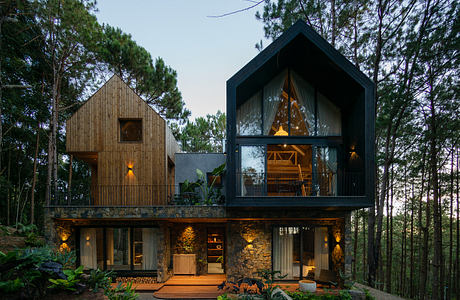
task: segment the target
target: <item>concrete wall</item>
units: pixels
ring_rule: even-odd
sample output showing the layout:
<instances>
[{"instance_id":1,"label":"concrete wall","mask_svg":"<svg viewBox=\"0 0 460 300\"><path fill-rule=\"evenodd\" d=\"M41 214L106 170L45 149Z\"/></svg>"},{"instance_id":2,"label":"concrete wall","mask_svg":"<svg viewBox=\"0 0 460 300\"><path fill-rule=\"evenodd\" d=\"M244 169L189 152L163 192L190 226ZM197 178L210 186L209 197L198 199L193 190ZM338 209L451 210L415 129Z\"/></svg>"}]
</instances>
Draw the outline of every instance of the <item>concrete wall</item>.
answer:
<instances>
[{"instance_id":1,"label":"concrete wall","mask_svg":"<svg viewBox=\"0 0 460 300\"><path fill-rule=\"evenodd\" d=\"M175 182L178 184L183 182L186 180L191 181L196 181L198 178L196 173L196 169L199 169L205 173L210 172L222 164L226 162L226 158L225 154L221 153L176 153L175 158L175 166L176 170L175 177Z\"/></svg>"}]
</instances>

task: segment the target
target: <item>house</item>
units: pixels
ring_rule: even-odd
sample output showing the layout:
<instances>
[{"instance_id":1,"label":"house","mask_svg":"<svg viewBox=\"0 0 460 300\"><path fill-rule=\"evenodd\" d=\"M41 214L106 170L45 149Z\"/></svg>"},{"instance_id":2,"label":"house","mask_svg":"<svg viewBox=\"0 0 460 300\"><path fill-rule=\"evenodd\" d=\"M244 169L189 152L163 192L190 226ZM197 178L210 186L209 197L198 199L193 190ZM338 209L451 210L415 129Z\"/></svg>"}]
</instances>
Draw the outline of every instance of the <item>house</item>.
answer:
<instances>
[{"instance_id":1,"label":"house","mask_svg":"<svg viewBox=\"0 0 460 300\"><path fill-rule=\"evenodd\" d=\"M284 280L295 280L308 277L319 279L322 273L351 273L351 256L350 215L352 210L372 206L374 201L374 84L368 78L305 23L300 20L227 81L227 142L225 154L207 154L181 153L164 120L115 75L76 112L67 123L67 151L89 163L92 170L91 192L86 203L75 203L86 197L77 197L54 203L46 208L48 237L61 248L77 250L77 263L88 267L115 270L118 276L146 276L162 283L174 274L195 274L224 273L229 280L252 275L262 269L280 271ZM225 173L220 172L223 161L227 163Z\"/></svg>"}]
</instances>

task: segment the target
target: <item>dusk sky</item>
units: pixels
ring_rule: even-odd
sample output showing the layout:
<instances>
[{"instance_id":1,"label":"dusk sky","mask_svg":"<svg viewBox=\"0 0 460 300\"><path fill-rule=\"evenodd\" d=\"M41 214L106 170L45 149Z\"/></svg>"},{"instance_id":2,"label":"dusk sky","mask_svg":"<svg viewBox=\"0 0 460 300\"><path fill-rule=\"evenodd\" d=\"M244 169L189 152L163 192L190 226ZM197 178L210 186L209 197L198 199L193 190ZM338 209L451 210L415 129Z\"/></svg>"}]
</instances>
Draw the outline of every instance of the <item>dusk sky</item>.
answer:
<instances>
[{"instance_id":1,"label":"dusk sky","mask_svg":"<svg viewBox=\"0 0 460 300\"><path fill-rule=\"evenodd\" d=\"M97 17L100 23L107 23L112 26L121 28L125 32L131 34L136 42L150 52L153 58L162 57L167 64L177 71L178 77L178 85L186 105L192 112L192 117L203 116L207 114L215 114L219 109L225 112L226 94L226 81L235 73L258 54L254 44L264 38L263 23L255 19L255 9L220 18L211 18L207 16L227 13L252 5L252 1L236 0L199 0L195 1L185 0L143 0L99 0ZM270 43L264 39L264 47Z\"/></svg>"}]
</instances>

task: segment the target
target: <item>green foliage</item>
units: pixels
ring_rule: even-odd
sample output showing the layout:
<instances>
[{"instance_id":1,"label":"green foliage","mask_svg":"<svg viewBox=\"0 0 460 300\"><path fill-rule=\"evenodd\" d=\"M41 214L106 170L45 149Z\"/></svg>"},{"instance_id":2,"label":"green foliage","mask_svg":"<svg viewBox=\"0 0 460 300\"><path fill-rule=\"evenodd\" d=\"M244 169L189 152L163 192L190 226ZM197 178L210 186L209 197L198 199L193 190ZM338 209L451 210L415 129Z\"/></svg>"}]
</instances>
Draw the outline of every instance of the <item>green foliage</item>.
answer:
<instances>
[{"instance_id":1,"label":"green foliage","mask_svg":"<svg viewBox=\"0 0 460 300\"><path fill-rule=\"evenodd\" d=\"M63 271L64 273L67 277L67 279L51 279L50 277L49 281L53 284L47 288L55 289L59 289L66 290L75 291L77 290L76 286L81 280L80 276L83 274L83 266L81 266L74 270L70 270L68 269Z\"/></svg>"},{"instance_id":2,"label":"green foliage","mask_svg":"<svg viewBox=\"0 0 460 300\"><path fill-rule=\"evenodd\" d=\"M112 289L109 289L105 290L105 294L109 299L110 300L135 300L139 297L138 296L135 291L135 290L132 286L132 282L130 282L126 284L119 283L116 288Z\"/></svg>"},{"instance_id":3,"label":"green foliage","mask_svg":"<svg viewBox=\"0 0 460 300\"><path fill-rule=\"evenodd\" d=\"M305 292L287 292L288 295L294 300L351 300L352 298L350 294L347 290L340 290L337 295L336 295L332 293L327 293L319 295L313 294L315 293Z\"/></svg>"},{"instance_id":4,"label":"green foliage","mask_svg":"<svg viewBox=\"0 0 460 300\"><path fill-rule=\"evenodd\" d=\"M223 142L226 136L226 114L219 111L214 115L207 114L206 117L199 117L194 120L196 121L188 121L185 126L181 130L179 136L175 137L180 141L183 152L204 153L211 153L209 152L223 153Z\"/></svg>"},{"instance_id":5,"label":"green foliage","mask_svg":"<svg viewBox=\"0 0 460 300\"><path fill-rule=\"evenodd\" d=\"M63 268L66 269L74 268L76 261L76 252L73 250L69 251L52 251L51 254L52 260L61 264L62 264Z\"/></svg>"},{"instance_id":6,"label":"green foliage","mask_svg":"<svg viewBox=\"0 0 460 300\"><path fill-rule=\"evenodd\" d=\"M223 174L225 170L225 163L214 169L211 173L214 176L212 182L208 182L205 173L199 169L195 169L198 177L197 184L200 189L203 198L204 204L209 205L213 204L220 200L223 196L221 192L221 188L215 187L216 179Z\"/></svg>"},{"instance_id":7,"label":"green foliage","mask_svg":"<svg viewBox=\"0 0 460 300\"><path fill-rule=\"evenodd\" d=\"M96 292L100 289L106 290L111 288L111 284L113 275L114 275L113 271L103 271L99 269L94 269L90 271L89 277L86 281L86 284L95 292Z\"/></svg>"},{"instance_id":8,"label":"green foliage","mask_svg":"<svg viewBox=\"0 0 460 300\"><path fill-rule=\"evenodd\" d=\"M136 43L132 38L130 34L124 33L121 29L112 27L106 24L103 28L103 37L101 41L98 54L100 59L105 63L107 69L118 75L152 106L166 119L178 121L183 124L191 113L186 109L181 94L177 87L177 73L173 69L166 65L162 58L157 57L154 63L151 56L146 49Z\"/></svg>"}]
</instances>

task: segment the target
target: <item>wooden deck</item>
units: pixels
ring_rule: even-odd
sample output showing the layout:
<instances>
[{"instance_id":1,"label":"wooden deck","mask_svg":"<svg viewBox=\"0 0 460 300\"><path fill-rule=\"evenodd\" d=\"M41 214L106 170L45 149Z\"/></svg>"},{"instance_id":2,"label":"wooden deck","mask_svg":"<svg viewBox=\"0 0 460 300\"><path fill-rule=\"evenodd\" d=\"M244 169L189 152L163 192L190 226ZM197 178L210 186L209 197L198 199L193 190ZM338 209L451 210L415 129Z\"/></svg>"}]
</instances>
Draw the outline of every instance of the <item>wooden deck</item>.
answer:
<instances>
[{"instance_id":1,"label":"wooden deck","mask_svg":"<svg viewBox=\"0 0 460 300\"><path fill-rule=\"evenodd\" d=\"M198 276L178 275L174 276L164 283L164 284L158 291L154 292L153 297L161 299L215 299L225 292L218 290L217 286L221 284L226 278L226 276L222 274L217 274L215 275L202 275Z\"/></svg>"}]
</instances>

